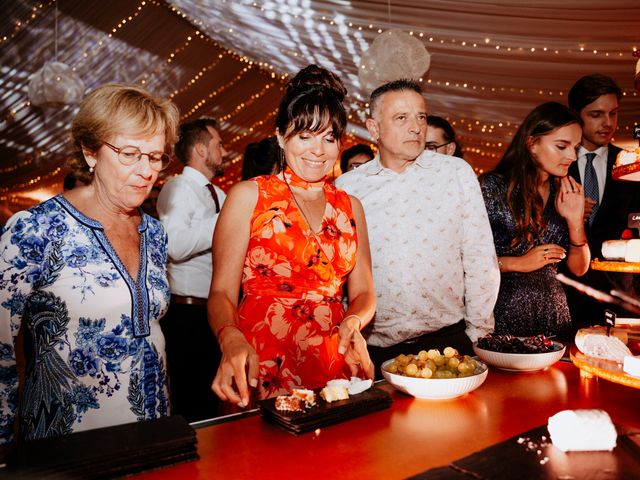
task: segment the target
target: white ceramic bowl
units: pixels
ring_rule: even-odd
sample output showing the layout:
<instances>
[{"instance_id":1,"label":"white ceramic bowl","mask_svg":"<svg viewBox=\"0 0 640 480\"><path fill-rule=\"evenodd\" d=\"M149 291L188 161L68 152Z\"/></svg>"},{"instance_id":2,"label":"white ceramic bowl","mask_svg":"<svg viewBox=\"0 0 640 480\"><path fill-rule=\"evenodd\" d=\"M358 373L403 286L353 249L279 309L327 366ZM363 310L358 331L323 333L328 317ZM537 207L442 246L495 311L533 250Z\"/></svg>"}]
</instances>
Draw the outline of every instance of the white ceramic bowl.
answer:
<instances>
[{"instance_id":1,"label":"white ceramic bowl","mask_svg":"<svg viewBox=\"0 0 640 480\"><path fill-rule=\"evenodd\" d=\"M479 348L475 342L473 346L474 351L478 357L489 365L503 370L512 371L534 371L541 370L553 364L562 358L566 348L562 343L554 341L554 346L557 350L551 352L541 353L503 353Z\"/></svg>"},{"instance_id":2,"label":"white ceramic bowl","mask_svg":"<svg viewBox=\"0 0 640 480\"><path fill-rule=\"evenodd\" d=\"M381 367L384 378L397 389L412 396L422 399L439 400L455 398L461 396L478 388L485 380L488 374L488 369L487 365L481 362L483 369L481 373L467 377L443 379L430 378L428 379L411 377L390 373L385 368L395 360L391 359L384 362Z\"/></svg>"}]
</instances>

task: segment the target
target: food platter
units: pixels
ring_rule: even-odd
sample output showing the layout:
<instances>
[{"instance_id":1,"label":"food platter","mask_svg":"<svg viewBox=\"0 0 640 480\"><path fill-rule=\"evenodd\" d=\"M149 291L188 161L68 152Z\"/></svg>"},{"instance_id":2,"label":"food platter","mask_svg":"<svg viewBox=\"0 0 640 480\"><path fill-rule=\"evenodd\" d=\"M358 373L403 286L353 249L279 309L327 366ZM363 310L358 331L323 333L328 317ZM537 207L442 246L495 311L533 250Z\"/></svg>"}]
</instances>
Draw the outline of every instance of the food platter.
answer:
<instances>
[{"instance_id":1,"label":"food platter","mask_svg":"<svg viewBox=\"0 0 640 480\"><path fill-rule=\"evenodd\" d=\"M275 407L276 397L260 401L259 406L262 418L266 421L296 435L302 434L313 430L356 418L373 412L385 409L391 406L392 399L389 393L374 386L363 393L351 396L347 399L328 403L319 398L314 406L303 412L280 411ZM316 393L319 395L320 389L316 389Z\"/></svg>"},{"instance_id":2,"label":"food platter","mask_svg":"<svg viewBox=\"0 0 640 480\"><path fill-rule=\"evenodd\" d=\"M594 270L611 272L628 273L640 273L640 262L607 261L602 261L598 259L591 260L591 268Z\"/></svg>"},{"instance_id":3,"label":"food platter","mask_svg":"<svg viewBox=\"0 0 640 480\"><path fill-rule=\"evenodd\" d=\"M570 349L570 356L571 360L581 371L581 375L585 377L590 377L595 376L612 382L631 387L640 389L640 377L630 375L624 372L622 364L615 361L591 357L581 352L575 346Z\"/></svg>"}]
</instances>

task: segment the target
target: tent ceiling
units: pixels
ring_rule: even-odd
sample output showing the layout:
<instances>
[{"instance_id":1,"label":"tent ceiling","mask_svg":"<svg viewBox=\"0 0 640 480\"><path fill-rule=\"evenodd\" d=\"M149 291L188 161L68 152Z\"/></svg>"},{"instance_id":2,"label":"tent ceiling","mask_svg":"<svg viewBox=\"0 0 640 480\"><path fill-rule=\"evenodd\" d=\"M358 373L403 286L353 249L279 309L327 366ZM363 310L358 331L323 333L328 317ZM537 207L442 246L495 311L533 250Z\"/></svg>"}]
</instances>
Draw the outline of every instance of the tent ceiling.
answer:
<instances>
[{"instance_id":1,"label":"tent ceiling","mask_svg":"<svg viewBox=\"0 0 640 480\"><path fill-rule=\"evenodd\" d=\"M339 73L347 86L350 121L348 142L370 140L364 128L367 95L359 85L357 73L362 55L380 31L396 28L412 34L423 42L431 54L431 67L423 79L430 113L449 117L462 139L466 159L478 170L492 167L522 119L534 105L550 100L564 102L571 83L584 74L598 72L613 76L624 90L617 143L632 146L631 129L640 119L640 94L632 89L635 60L630 53L639 46L640 3L633 0L610 0L605 5L599 0L473 1L426 0L404 1L288 0L173 0L168 2L116 0L59 0L58 5L58 60L74 67L89 89L112 81L141 83L157 94L172 96L185 118L209 114L221 119L221 134L231 154L228 173L217 181L225 188L238 180L241 157L247 144L272 134L274 113L286 78L308 63L318 63ZM27 86L29 76L55 57L54 38L55 1L5 0L0 27L0 199L17 205L26 196L37 198L59 189L69 151L69 126L77 107L39 108L28 103Z\"/></svg>"}]
</instances>

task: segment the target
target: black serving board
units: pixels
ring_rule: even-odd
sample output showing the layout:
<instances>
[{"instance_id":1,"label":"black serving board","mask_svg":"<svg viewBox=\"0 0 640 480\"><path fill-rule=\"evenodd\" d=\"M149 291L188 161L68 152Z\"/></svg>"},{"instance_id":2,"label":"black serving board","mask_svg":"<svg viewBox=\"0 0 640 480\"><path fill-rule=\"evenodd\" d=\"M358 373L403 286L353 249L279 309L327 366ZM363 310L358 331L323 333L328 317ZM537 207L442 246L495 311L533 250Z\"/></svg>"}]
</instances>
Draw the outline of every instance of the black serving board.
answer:
<instances>
[{"instance_id":1,"label":"black serving board","mask_svg":"<svg viewBox=\"0 0 640 480\"><path fill-rule=\"evenodd\" d=\"M618 427L617 445L613 451L575 452L563 452L552 445L546 425L528 431L476 453L455 461L446 467L430 470L410 478L417 480L458 479L461 474L476 480L513 479L523 480L592 479L640 479L640 431L628 431L623 427Z\"/></svg>"},{"instance_id":2,"label":"black serving board","mask_svg":"<svg viewBox=\"0 0 640 480\"><path fill-rule=\"evenodd\" d=\"M261 401L259 405L262 417L266 421L274 424L294 434L300 434L355 418L390 407L392 400L389 392L373 387L364 392L351 396L347 399L329 403L324 401L319 395L320 389L316 390L316 405L302 412L279 411L275 407L275 397Z\"/></svg>"},{"instance_id":3,"label":"black serving board","mask_svg":"<svg viewBox=\"0 0 640 480\"><path fill-rule=\"evenodd\" d=\"M10 456L7 469L0 469L0 478L24 479L102 479L119 477L197 459L197 440L195 432L181 416L168 417L73 433L66 435L19 443Z\"/></svg>"}]
</instances>

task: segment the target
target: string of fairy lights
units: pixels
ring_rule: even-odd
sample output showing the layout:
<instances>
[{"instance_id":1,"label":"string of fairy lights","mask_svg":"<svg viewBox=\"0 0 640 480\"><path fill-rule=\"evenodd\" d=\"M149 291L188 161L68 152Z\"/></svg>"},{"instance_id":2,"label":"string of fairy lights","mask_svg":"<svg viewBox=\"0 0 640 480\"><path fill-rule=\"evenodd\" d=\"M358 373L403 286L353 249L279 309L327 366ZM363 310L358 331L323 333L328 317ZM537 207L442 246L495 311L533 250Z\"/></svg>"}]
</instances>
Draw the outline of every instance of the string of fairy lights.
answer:
<instances>
[{"instance_id":1,"label":"string of fairy lights","mask_svg":"<svg viewBox=\"0 0 640 480\"><path fill-rule=\"evenodd\" d=\"M197 102L181 117L185 119L194 114L210 100L216 97L239 81L250 71L256 68L263 72L267 71L269 79L279 78L273 71L273 66L265 62L254 62L246 56L239 54L231 49L221 47L200 31L196 30L184 40L182 44L168 53L165 63L170 64L177 59L178 55L186 51L194 38L211 43L222 50L216 60L203 68L182 87L173 91L170 95L170 99L195 86L198 81L209 71L213 70L225 56L230 56L236 60L248 64L233 79L209 93L207 97ZM99 41L90 48L82 52L82 57L87 58L98 54L99 50L107 45L109 39L116 38L119 31L126 26L131 24L140 14L145 6L167 7L166 4L152 0L146 0L139 3L131 14L121 18L105 36L105 39ZM57 168L47 174L35 176L27 181L15 184L10 187L0 188L0 202L9 200L12 204L18 199L16 195L6 196L8 192L27 189L61 174L63 168ZM34 6L28 18L22 21L17 21L14 30L10 35L0 38L0 45L13 39L19 34L21 30L38 17L38 13L46 12L46 8L55 4L55 0ZM229 113L221 117L221 121L227 121L260 98L277 84L269 82L260 91L251 95L244 101L239 102ZM36 157L29 157L16 164L0 169L0 173L14 173L32 164ZM13 107L3 120L8 122L15 117L19 111L30 106L30 101L27 100ZM266 114L264 119L256 121L253 126L247 128L247 134L251 133L255 127L261 126L273 114ZM184 18L187 15L176 11L176 7L169 7L171 11ZM74 65L73 70L77 70L79 65ZM143 79L139 82L144 84L147 80ZM242 139L246 135L241 135L238 140Z\"/></svg>"},{"instance_id":2,"label":"string of fairy lights","mask_svg":"<svg viewBox=\"0 0 640 480\"><path fill-rule=\"evenodd\" d=\"M179 45L166 54L165 64L170 65L189 49L195 40L207 42L220 50L215 59L203 67L169 95L172 99L198 86L203 78L219 66L225 56L246 65L231 79L212 91L203 92L202 97L185 109L182 120L208 109L219 96L241 81L252 71L261 72L265 82L259 91L250 94L218 117L222 126L231 126L230 122L234 117L266 95L272 94L283 85L289 75L276 73L275 64L257 60L220 45L204 33L206 22L190 16L176 6L156 0L145 0L136 4L130 13L121 17L105 35L104 39L91 46L81 54L85 59L93 56L112 39L117 37L120 30L130 24L150 6L166 8L180 18L187 19L196 28ZM425 44L443 49L452 48L480 51L513 58L520 56L551 58L560 55L570 55L580 59L587 55L610 60L624 58L639 47L620 48L610 46L598 47L585 43L566 41L560 46L542 45L540 39L530 38L527 45L487 37L471 39L471 32L454 38L448 38L417 29L407 31L411 35L424 40ZM249 6L275 18L284 16L302 22L323 23L330 35L357 36L361 40L363 32L376 35L383 32L388 27L360 19L350 18L335 12L316 12L290 4L254 1ZM461 142L470 142L463 150L482 157L497 158L504 146L502 142L478 140L479 134L498 135L508 139L519 125L509 122L484 122L478 119L462 117L450 120L454 128L459 128ZM521 88L433 78L427 78L425 83L445 90L462 89L469 91L529 95L534 94L547 97L564 97L566 93L560 90ZM15 22L13 30L0 38L0 46L15 39L18 34L54 5L56 0L35 4L26 17ZM228 146L237 145L269 122L275 111L259 112L261 117L227 142ZM361 128L367 115L368 104L357 94L349 99L351 106L349 121ZM31 187L61 173L58 168L45 175L37 176L25 182L0 190L0 194ZM0 174L12 174L29 167L35 157L29 157L11 166L0 168ZM28 100L17 102L0 122L10 122L21 111L31 106ZM355 134L355 128L347 131L347 142L361 140ZM624 91L622 95L637 97L637 91ZM304 53L291 50L286 54L297 57ZM235 32L229 27L228 34L243 35L241 31ZM618 128L628 132L633 126L626 125ZM236 163L241 160L238 154L231 162ZM0 200L6 199L6 195L0 195ZM144 84L146 79L139 81Z\"/></svg>"},{"instance_id":3,"label":"string of fairy lights","mask_svg":"<svg viewBox=\"0 0 640 480\"><path fill-rule=\"evenodd\" d=\"M505 43L489 37L474 40L438 37L425 31L415 30L408 30L409 35L414 35L431 43L443 45L449 44L458 45L472 49L488 49L497 51L504 54L517 53L558 55L563 54L585 54L600 55L606 57L614 56L623 57L627 56L630 52L617 48L595 48L583 42L568 41L566 47L558 48L542 45L537 38L532 38L530 45L517 45ZM367 31L380 33L389 28L388 24L382 26L363 20L350 19L342 15L332 15L312 12L299 6L285 3L267 2L263 3L253 1L250 6L265 13L271 12L276 16L280 17L286 15L296 20L302 20L307 22L324 23L329 26L343 26L352 31ZM204 25L203 20L191 19L196 24ZM633 45L633 52L639 47Z\"/></svg>"}]
</instances>

